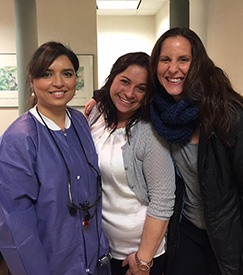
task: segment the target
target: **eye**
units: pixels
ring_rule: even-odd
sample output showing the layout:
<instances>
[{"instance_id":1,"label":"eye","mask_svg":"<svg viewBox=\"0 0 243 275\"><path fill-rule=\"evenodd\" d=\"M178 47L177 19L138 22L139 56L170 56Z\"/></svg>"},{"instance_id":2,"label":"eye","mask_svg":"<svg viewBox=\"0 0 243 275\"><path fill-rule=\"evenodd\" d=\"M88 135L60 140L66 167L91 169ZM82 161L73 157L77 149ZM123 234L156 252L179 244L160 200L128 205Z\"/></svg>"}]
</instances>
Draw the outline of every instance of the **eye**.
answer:
<instances>
[{"instance_id":1,"label":"eye","mask_svg":"<svg viewBox=\"0 0 243 275\"><path fill-rule=\"evenodd\" d=\"M130 82L126 79L122 79L120 80L123 84L128 85L129 83Z\"/></svg>"},{"instance_id":2,"label":"eye","mask_svg":"<svg viewBox=\"0 0 243 275\"><path fill-rule=\"evenodd\" d=\"M47 71L40 77L44 78L48 78L52 76L51 72L49 71Z\"/></svg>"},{"instance_id":3,"label":"eye","mask_svg":"<svg viewBox=\"0 0 243 275\"><path fill-rule=\"evenodd\" d=\"M73 76L74 74L74 72L72 71L65 71L63 74L64 76L69 78Z\"/></svg>"},{"instance_id":4,"label":"eye","mask_svg":"<svg viewBox=\"0 0 243 275\"><path fill-rule=\"evenodd\" d=\"M147 89L148 88L144 85L139 86L137 88L138 92L143 93L145 93Z\"/></svg>"},{"instance_id":5,"label":"eye","mask_svg":"<svg viewBox=\"0 0 243 275\"><path fill-rule=\"evenodd\" d=\"M181 56L183 57L180 57L179 61L182 63L186 63L191 61L191 58L186 56Z\"/></svg>"},{"instance_id":6,"label":"eye","mask_svg":"<svg viewBox=\"0 0 243 275\"><path fill-rule=\"evenodd\" d=\"M163 63L168 63L172 60L170 58L165 56L166 57L160 57L159 61Z\"/></svg>"}]
</instances>

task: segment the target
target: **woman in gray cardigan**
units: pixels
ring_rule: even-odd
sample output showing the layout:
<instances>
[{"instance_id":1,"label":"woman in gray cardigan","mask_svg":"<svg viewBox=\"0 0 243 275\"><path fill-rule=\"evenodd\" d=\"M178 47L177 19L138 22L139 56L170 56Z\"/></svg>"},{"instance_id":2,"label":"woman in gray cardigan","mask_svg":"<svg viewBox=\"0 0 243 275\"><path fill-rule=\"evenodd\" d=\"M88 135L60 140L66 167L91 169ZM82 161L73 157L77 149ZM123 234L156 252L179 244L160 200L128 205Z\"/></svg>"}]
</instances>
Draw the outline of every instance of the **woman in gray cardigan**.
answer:
<instances>
[{"instance_id":1,"label":"woman in gray cardigan","mask_svg":"<svg viewBox=\"0 0 243 275\"><path fill-rule=\"evenodd\" d=\"M157 275L163 273L165 269L165 236L169 220L173 212L175 185L175 173L173 164L167 144L159 137L148 122L147 82L149 61L149 56L143 52L127 53L119 58L113 66L105 84L96 95L97 105L93 108L89 118L92 134L99 158L99 164L102 178L103 200L102 214L103 218L103 228L109 240L113 257L111 264L113 274L140 274L144 275L151 274Z\"/></svg>"}]
</instances>

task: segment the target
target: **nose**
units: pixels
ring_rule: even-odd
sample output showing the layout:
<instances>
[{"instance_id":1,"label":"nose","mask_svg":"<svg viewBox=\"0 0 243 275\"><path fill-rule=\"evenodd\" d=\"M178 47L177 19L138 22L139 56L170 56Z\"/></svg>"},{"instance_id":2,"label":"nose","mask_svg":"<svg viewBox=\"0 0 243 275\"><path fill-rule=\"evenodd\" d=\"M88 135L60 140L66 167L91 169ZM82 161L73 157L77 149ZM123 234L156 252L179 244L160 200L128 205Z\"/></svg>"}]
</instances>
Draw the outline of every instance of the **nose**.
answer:
<instances>
[{"instance_id":1,"label":"nose","mask_svg":"<svg viewBox=\"0 0 243 275\"><path fill-rule=\"evenodd\" d=\"M124 92L126 93L124 93L127 98L133 98L135 93L135 87L129 86L131 87L127 87L126 91Z\"/></svg>"},{"instance_id":2,"label":"nose","mask_svg":"<svg viewBox=\"0 0 243 275\"><path fill-rule=\"evenodd\" d=\"M174 73L178 71L179 69L178 70L178 66L177 62L175 62L171 61L169 65L169 72Z\"/></svg>"},{"instance_id":3,"label":"nose","mask_svg":"<svg viewBox=\"0 0 243 275\"><path fill-rule=\"evenodd\" d=\"M64 83L61 75L57 74L59 75L54 75L52 84L54 85L52 86L61 87L65 84Z\"/></svg>"}]
</instances>

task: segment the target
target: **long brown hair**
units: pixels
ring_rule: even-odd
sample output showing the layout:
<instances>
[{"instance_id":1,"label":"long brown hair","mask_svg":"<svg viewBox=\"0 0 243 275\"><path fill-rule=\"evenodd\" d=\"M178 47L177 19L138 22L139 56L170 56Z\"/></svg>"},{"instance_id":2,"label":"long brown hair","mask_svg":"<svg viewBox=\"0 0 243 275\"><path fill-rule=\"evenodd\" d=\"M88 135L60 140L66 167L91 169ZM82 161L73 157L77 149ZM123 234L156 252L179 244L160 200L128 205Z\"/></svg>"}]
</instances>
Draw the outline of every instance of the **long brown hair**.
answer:
<instances>
[{"instance_id":1,"label":"long brown hair","mask_svg":"<svg viewBox=\"0 0 243 275\"><path fill-rule=\"evenodd\" d=\"M197 104L199 103L200 111L200 123L203 126L208 137L215 133L221 138L221 140L227 143L229 132L232 126L233 119L237 113L237 104L243 107L243 97L233 89L230 81L225 72L221 68L217 67L209 57L201 40L195 32L187 28L180 28L176 27L169 30L162 35L157 41L152 51L150 62L150 72L149 87L151 90L150 95L154 95L158 91L161 85L157 77L157 66L162 45L165 40L170 37L182 36L190 42L192 54L192 62L184 83L183 93L182 96L188 100Z\"/></svg>"}]
</instances>

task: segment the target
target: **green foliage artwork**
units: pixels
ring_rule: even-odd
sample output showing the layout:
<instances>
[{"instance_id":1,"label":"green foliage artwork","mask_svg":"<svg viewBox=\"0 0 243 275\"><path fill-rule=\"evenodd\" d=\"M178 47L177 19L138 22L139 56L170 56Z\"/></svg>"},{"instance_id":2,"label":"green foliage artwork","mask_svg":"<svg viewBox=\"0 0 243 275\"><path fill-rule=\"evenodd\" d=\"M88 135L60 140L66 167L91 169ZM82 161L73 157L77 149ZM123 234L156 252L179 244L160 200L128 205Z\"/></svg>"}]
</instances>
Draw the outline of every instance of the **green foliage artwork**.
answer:
<instances>
[{"instance_id":1,"label":"green foliage artwork","mask_svg":"<svg viewBox=\"0 0 243 275\"><path fill-rule=\"evenodd\" d=\"M77 90L81 90L84 86L84 66L80 66L78 72L77 71L78 77L78 79L76 87Z\"/></svg>"},{"instance_id":2,"label":"green foliage artwork","mask_svg":"<svg viewBox=\"0 0 243 275\"><path fill-rule=\"evenodd\" d=\"M17 77L17 67L15 66L7 66L3 67L0 67L0 91L14 91L18 90Z\"/></svg>"}]
</instances>

